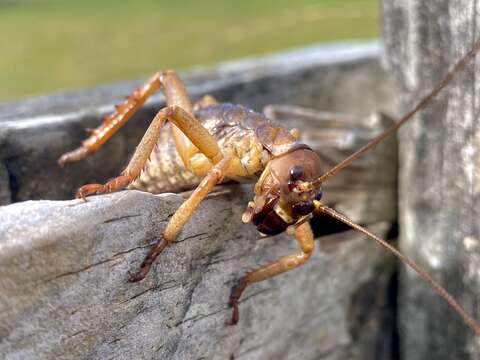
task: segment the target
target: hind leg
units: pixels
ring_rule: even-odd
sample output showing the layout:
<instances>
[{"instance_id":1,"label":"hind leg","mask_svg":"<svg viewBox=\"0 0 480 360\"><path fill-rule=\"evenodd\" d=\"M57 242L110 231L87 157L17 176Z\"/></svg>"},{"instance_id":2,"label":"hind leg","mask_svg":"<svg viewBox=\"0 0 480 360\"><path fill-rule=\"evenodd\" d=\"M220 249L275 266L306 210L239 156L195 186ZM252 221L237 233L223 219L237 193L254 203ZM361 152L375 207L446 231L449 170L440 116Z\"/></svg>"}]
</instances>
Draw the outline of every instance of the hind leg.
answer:
<instances>
[{"instance_id":1,"label":"hind leg","mask_svg":"<svg viewBox=\"0 0 480 360\"><path fill-rule=\"evenodd\" d=\"M76 197L84 198L89 195L113 192L123 189L138 178L156 144L159 138L162 127L167 119L173 123L181 133L209 159L212 164L217 164L223 157L215 139L201 124L195 117L179 106L169 106L159 111L153 120L142 139L125 170L117 177L104 184L89 184L82 187L77 192Z\"/></svg>"},{"instance_id":2,"label":"hind leg","mask_svg":"<svg viewBox=\"0 0 480 360\"><path fill-rule=\"evenodd\" d=\"M154 74L145 85L135 90L132 94L128 96L124 102L116 106L116 111L112 114L104 118L102 124L91 132L91 135L84 141L80 147L70 152L63 154L58 161L59 165L63 166L68 163L81 160L93 154L105 144L108 139L115 135L123 125L124 126L154 92L163 87L166 94L167 101L167 105L177 105L182 107L187 111L192 112L192 106L185 89L183 85L175 72L171 71L165 71Z\"/></svg>"}]
</instances>

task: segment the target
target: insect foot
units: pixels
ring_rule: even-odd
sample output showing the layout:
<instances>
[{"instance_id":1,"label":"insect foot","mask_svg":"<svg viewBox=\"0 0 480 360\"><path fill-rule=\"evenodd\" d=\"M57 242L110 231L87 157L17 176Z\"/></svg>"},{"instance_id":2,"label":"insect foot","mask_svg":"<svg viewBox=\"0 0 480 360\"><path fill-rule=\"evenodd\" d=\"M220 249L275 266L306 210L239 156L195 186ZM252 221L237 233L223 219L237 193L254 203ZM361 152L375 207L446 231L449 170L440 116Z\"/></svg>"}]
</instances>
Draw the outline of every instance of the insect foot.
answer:
<instances>
[{"instance_id":1,"label":"insect foot","mask_svg":"<svg viewBox=\"0 0 480 360\"><path fill-rule=\"evenodd\" d=\"M140 270L134 273L129 273L129 282L138 282L143 280L146 276L150 270L152 264L154 260L155 259L150 256L148 256L142 263L140 266Z\"/></svg>"},{"instance_id":2,"label":"insect foot","mask_svg":"<svg viewBox=\"0 0 480 360\"><path fill-rule=\"evenodd\" d=\"M160 253L168 246L171 241L169 241L163 236L158 243L151 249L144 260L140 266L140 270L135 273L129 273L129 282L138 282L144 279L150 270L153 263Z\"/></svg>"},{"instance_id":3,"label":"insect foot","mask_svg":"<svg viewBox=\"0 0 480 360\"><path fill-rule=\"evenodd\" d=\"M131 178L125 175L121 175L109 181L105 185L99 184L88 184L81 187L77 192L75 196L77 198L81 198L85 200L86 196L95 195L114 192L123 189L131 183Z\"/></svg>"},{"instance_id":4,"label":"insect foot","mask_svg":"<svg viewBox=\"0 0 480 360\"><path fill-rule=\"evenodd\" d=\"M149 271L150 267L151 266L142 266L139 271L135 272L129 272L129 277L128 281L132 283L137 282L139 282L143 280Z\"/></svg>"},{"instance_id":5,"label":"insect foot","mask_svg":"<svg viewBox=\"0 0 480 360\"><path fill-rule=\"evenodd\" d=\"M86 197L92 195L99 194L103 188L104 186L101 184L88 184L83 186L78 189L75 195L75 198L80 199L86 200Z\"/></svg>"},{"instance_id":6,"label":"insect foot","mask_svg":"<svg viewBox=\"0 0 480 360\"><path fill-rule=\"evenodd\" d=\"M242 277L237 283L236 285L232 287L232 288L228 305L233 308L232 312L232 316L230 320L227 324L230 325L235 325L238 323L239 319L239 300L241 296L247 285L247 281L245 277Z\"/></svg>"},{"instance_id":7,"label":"insect foot","mask_svg":"<svg viewBox=\"0 0 480 360\"><path fill-rule=\"evenodd\" d=\"M85 159L89 154L89 153L88 149L82 147L74 150L70 152L64 154L58 159L57 163L58 163L60 167L63 167L68 163L79 161Z\"/></svg>"}]
</instances>

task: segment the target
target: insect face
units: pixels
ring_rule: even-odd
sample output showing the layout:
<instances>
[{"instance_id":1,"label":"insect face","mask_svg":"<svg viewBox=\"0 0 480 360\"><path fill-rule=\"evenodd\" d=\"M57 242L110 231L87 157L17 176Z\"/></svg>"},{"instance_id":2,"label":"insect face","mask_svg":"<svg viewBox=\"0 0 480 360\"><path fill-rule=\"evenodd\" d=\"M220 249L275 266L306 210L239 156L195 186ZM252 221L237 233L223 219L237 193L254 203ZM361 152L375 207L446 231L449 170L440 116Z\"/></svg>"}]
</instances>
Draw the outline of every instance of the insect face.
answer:
<instances>
[{"instance_id":1,"label":"insect face","mask_svg":"<svg viewBox=\"0 0 480 360\"><path fill-rule=\"evenodd\" d=\"M314 200L320 200L322 193L321 188L303 191L296 185L300 182L307 182L320 177L320 159L310 148L301 148L287 153L270 161L255 188L255 194L254 201L250 202L243 216L243 222L252 222L260 232L267 235L273 235L278 234L286 230L288 226L295 224L314 210Z\"/></svg>"}]
</instances>

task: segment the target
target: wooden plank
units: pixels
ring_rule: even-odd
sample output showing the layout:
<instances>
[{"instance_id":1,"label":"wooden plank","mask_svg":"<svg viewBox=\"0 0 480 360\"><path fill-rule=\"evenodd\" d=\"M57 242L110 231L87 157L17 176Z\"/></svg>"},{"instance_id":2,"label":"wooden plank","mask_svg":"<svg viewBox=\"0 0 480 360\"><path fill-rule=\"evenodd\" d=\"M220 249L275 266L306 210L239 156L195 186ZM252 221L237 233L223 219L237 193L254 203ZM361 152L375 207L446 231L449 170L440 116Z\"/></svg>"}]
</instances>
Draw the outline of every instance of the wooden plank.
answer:
<instances>
[{"instance_id":1,"label":"wooden plank","mask_svg":"<svg viewBox=\"0 0 480 360\"><path fill-rule=\"evenodd\" d=\"M240 218L250 194L246 187L236 186L231 193L209 199L203 203L176 243L163 254L146 280L137 284L127 283L128 272L138 266L150 245L161 233L166 221L183 200L179 194L153 195L132 190L106 196L94 197L86 205L73 201L39 201L18 203L0 208L0 335L0 353L9 358L35 359L54 358L68 359L81 358L107 359L146 358L178 359L193 358L221 359L233 357L288 359L294 357L340 359L350 354L372 352L379 341L385 315L386 287L391 275L391 259L371 241L351 232L341 235L349 239L329 253L317 252L303 268L249 288L241 305L241 322L233 328L225 324L231 314L227 304L230 289L236 279L249 269L286 254L298 251L293 240L284 235L261 240L253 227L242 224ZM386 224L373 227L378 232L385 233ZM368 332L363 334L364 322L368 320Z\"/></svg>"}]
</instances>

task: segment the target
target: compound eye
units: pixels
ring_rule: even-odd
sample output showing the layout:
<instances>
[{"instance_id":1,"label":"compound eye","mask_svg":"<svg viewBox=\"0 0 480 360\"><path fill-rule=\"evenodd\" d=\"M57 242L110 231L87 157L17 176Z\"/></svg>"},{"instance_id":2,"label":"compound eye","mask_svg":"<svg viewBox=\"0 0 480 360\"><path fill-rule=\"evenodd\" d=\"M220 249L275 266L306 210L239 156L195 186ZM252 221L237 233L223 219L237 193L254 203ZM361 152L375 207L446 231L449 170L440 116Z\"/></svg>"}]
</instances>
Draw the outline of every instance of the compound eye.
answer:
<instances>
[{"instance_id":1,"label":"compound eye","mask_svg":"<svg viewBox=\"0 0 480 360\"><path fill-rule=\"evenodd\" d=\"M311 213L314 209L314 205L312 201L305 201L307 202L302 202L297 204L293 206L293 211L298 215L303 216Z\"/></svg>"},{"instance_id":2,"label":"compound eye","mask_svg":"<svg viewBox=\"0 0 480 360\"><path fill-rule=\"evenodd\" d=\"M315 192L314 199L318 201L320 201L323 195L323 190L320 188L316 189Z\"/></svg>"},{"instance_id":3,"label":"compound eye","mask_svg":"<svg viewBox=\"0 0 480 360\"><path fill-rule=\"evenodd\" d=\"M298 165L295 165L291 167L290 172L290 180L292 181L296 181L301 179L304 175L304 171L303 167Z\"/></svg>"}]
</instances>

